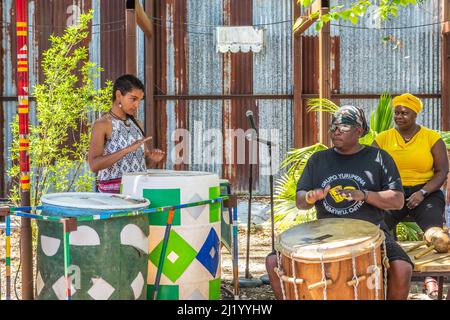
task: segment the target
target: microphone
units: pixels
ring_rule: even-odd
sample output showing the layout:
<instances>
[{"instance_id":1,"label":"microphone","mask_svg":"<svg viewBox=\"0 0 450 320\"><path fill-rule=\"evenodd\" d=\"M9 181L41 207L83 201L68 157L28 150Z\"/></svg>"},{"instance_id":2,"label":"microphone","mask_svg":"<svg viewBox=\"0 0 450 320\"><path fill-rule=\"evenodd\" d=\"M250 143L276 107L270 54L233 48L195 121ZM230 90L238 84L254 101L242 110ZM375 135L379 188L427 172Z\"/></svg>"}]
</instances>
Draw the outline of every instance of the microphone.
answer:
<instances>
[{"instance_id":1,"label":"microphone","mask_svg":"<svg viewBox=\"0 0 450 320\"><path fill-rule=\"evenodd\" d=\"M257 133L257 131L256 126L254 121L253 112L251 110L247 110L246 115L247 118L249 123L250 127L255 130L256 135Z\"/></svg>"}]
</instances>

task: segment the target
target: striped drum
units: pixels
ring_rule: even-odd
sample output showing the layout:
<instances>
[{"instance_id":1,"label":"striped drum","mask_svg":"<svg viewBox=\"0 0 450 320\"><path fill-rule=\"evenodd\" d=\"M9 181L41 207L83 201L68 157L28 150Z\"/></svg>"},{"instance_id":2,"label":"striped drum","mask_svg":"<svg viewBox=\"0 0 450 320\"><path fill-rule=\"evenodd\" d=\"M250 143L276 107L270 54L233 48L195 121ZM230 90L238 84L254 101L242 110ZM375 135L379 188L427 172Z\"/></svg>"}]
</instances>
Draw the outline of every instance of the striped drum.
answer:
<instances>
[{"instance_id":1,"label":"striped drum","mask_svg":"<svg viewBox=\"0 0 450 320\"><path fill-rule=\"evenodd\" d=\"M218 300L220 296L220 254L221 220L220 203L187 208L175 211L173 222L169 237L157 298L162 299L185 300L189 299L204 300ZM220 194L220 187L218 175L204 172L157 170L150 170L146 173L125 174L122 179L122 193L149 199L152 207L159 207L191 203L218 198ZM158 263L162 249L165 227L167 222L168 212L149 214L150 233L149 244L148 295L149 299L154 287Z\"/></svg>"},{"instance_id":2,"label":"striped drum","mask_svg":"<svg viewBox=\"0 0 450 320\"><path fill-rule=\"evenodd\" d=\"M125 197L121 195L94 193L55 193L42 196L43 207L42 215L63 218L76 217L84 221L77 221L77 229L69 233L70 255L69 273L71 280L71 298L75 300L123 300L146 299L145 280L147 273L148 237L148 215L136 211L148 207L150 202L146 199ZM64 268L64 236L62 223L45 220L37 220L39 232L37 252L37 276L36 281L37 299L66 299L67 295ZM117 210L128 216L102 219L105 215Z\"/></svg>"}]
</instances>

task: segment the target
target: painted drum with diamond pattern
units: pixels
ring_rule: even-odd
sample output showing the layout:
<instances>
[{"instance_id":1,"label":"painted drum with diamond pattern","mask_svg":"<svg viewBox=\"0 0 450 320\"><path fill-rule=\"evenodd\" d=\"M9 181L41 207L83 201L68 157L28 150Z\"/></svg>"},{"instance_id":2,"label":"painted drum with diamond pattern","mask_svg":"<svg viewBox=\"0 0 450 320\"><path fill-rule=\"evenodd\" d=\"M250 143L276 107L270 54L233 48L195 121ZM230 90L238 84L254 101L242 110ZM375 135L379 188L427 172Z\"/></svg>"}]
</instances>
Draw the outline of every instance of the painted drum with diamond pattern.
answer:
<instances>
[{"instance_id":1,"label":"painted drum with diamond pattern","mask_svg":"<svg viewBox=\"0 0 450 320\"><path fill-rule=\"evenodd\" d=\"M209 205L198 206L175 211L161 277L157 299L186 300L190 299L203 300L218 300L220 296L220 274L221 203L216 203ZM220 197L220 187L218 175L205 172L158 170L150 170L146 173L125 174L122 178L122 193L149 199L152 207L159 207L197 202ZM147 289L149 299L154 285L168 216L168 212L149 215L150 227L148 285Z\"/></svg>"},{"instance_id":2,"label":"painted drum with diamond pattern","mask_svg":"<svg viewBox=\"0 0 450 320\"><path fill-rule=\"evenodd\" d=\"M148 215L144 214L126 217L99 220L101 215L112 210L123 210L127 212L148 208L149 203L148 199L127 197L119 195L96 193L59 193L42 196L42 201L44 205L43 215L65 218L70 217L93 216L93 221L77 221L77 230L70 233L69 239L70 245L70 260L69 273L72 282L71 290L72 300L141 300L146 299L146 289L148 242ZM66 284L64 276L64 264L63 225L58 222L37 220L38 227L37 270L36 286L37 290L37 298L42 300L55 299L66 300Z\"/></svg>"}]
</instances>

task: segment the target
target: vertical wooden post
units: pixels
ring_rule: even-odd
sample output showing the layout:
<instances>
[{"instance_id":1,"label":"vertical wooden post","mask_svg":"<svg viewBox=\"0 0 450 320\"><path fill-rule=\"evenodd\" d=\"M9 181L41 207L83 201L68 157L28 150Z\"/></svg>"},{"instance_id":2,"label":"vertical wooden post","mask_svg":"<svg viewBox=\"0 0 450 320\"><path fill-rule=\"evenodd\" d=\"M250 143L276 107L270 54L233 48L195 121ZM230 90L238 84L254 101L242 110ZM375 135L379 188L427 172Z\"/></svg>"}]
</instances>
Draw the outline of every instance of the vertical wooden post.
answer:
<instances>
[{"instance_id":1,"label":"vertical wooden post","mask_svg":"<svg viewBox=\"0 0 450 320\"><path fill-rule=\"evenodd\" d=\"M325 23L322 28L319 35L319 97L329 99L331 98L331 85L330 66L331 48L330 23ZM330 137L328 131L330 120L330 114L323 112L319 112L319 141L326 145L330 145ZM319 12L321 16L329 12L329 4L327 0L322 0L322 6Z\"/></svg>"},{"instance_id":2,"label":"vertical wooden post","mask_svg":"<svg viewBox=\"0 0 450 320\"><path fill-rule=\"evenodd\" d=\"M137 50L136 46L137 41L136 32L136 13L134 7L134 3L130 4L128 3L134 1L127 1L127 5L125 17L125 22L126 28L125 32L126 60L126 73L129 74L137 75Z\"/></svg>"},{"instance_id":3,"label":"vertical wooden post","mask_svg":"<svg viewBox=\"0 0 450 320\"><path fill-rule=\"evenodd\" d=\"M294 147L297 148L304 147L304 138L302 133L305 120L303 105L302 100L302 37L300 33L293 33L292 40L292 47L293 79L293 90L294 94L293 107L293 130L294 134L293 138L294 142ZM293 11L293 22L300 16L300 8L296 0L292 0Z\"/></svg>"},{"instance_id":4,"label":"vertical wooden post","mask_svg":"<svg viewBox=\"0 0 450 320\"><path fill-rule=\"evenodd\" d=\"M441 30L441 130L450 130L450 21L450 0L441 0L441 19L443 23Z\"/></svg>"},{"instance_id":5,"label":"vertical wooden post","mask_svg":"<svg viewBox=\"0 0 450 320\"><path fill-rule=\"evenodd\" d=\"M155 149L157 140L156 133L156 106L154 97L155 77L155 47L156 43L155 34L155 29L153 25L153 20L150 20L153 32L150 38L146 37L145 42L145 90L146 88L145 97L145 131L147 136L151 135L153 138L151 141L151 146ZM145 10L150 17L155 17L155 2L152 0L145 0Z\"/></svg>"}]
</instances>

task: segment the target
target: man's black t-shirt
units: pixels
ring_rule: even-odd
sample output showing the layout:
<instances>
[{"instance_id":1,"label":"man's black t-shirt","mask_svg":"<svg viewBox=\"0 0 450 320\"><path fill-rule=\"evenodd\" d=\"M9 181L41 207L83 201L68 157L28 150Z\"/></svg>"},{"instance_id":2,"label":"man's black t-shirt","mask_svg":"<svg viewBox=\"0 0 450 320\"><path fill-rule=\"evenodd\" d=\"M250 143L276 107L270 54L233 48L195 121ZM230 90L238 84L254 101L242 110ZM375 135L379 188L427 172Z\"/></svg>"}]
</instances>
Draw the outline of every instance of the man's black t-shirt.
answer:
<instances>
[{"instance_id":1,"label":"man's black t-shirt","mask_svg":"<svg viewBox=\"0 0 450 320\"><path fill-rule=\"evenodd\" d=\"M374 191L395 190L403 191L400 176L397 168L391 156L383 150L369 146L365 146L361 151L351 155L343 155L338 153L332 148L314 153L308 161L300 178L297 185L297 191L303 190L308 191L317 188L325 188L328 184L332 187L325 198L315 203L318 219L339 217L357 219L368 221L385 228L383 221L384 217L384 210L375 207L363 201L350 201L345 199L336 192L336 188Z\"/></svg>"}]
</instances>

